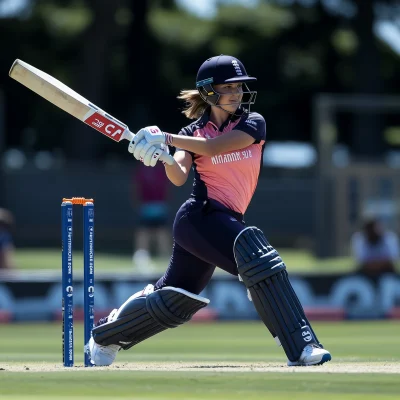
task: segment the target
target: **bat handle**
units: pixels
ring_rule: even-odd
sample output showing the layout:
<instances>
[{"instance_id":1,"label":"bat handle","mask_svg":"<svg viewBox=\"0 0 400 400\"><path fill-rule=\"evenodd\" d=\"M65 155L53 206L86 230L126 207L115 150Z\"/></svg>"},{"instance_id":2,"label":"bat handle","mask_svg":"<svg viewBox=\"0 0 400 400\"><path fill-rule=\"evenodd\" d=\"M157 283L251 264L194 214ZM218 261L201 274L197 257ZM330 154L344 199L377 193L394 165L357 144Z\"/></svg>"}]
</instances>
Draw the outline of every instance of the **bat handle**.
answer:
<instances>
[{"instance_id":1,"label":"bat handle","mask_svg":"<svg viewBox=\"0 0 400 400\"><path fill-rule=\"evenodd\" d=\"M173 165L175 161L173 157L170 154L164 153L160 158L161 161L169 165ZM135 135L128 129L126 129L123 135L123 138L130 141L134 138Z\"/></svg>"},{"instance_id":2,"label":"bat handle","mask_svg":"<svg viewBox=\"0 0 400 400\"><path fill-rule=\"evenodd\" d=\"M127 140L130 141L133 139L135 135L128 129L126 129L123 134L122 138Z\"/></svg>"}]
</instances>

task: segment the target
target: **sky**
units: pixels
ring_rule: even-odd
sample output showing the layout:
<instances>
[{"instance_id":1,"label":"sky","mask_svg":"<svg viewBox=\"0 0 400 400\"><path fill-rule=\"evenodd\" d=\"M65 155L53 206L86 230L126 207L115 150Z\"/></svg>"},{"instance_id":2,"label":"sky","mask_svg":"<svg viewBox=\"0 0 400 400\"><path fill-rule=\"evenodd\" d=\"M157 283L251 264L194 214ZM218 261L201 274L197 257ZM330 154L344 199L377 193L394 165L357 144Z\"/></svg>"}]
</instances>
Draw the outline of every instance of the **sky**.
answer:
<instances>
[{"instance_id":1,"label":"sky","mask_svg":"<svg viewBox=\"0 0 400 400\"><path fill-rule=\"evenodd\" d=\"M19 15L25 8L28 4L30 0L0 0L0 17L13 17L11 16Z\"/></svg>"},{"instance_id":2,"label":"sky","mask_svg":"<svg viewBox=\"0 0 400 400\"><path fill-rule=\"evenodd\" d=\"M176 0L176 3L180 5L183 8L203 18L210 18L214 17L217 11L217 3L223 3L230 4L228 3L238 4L250 7L255 7L259 2L259 0L203 0L199 1L187 0Z\"/></svg>"}]
</instances>

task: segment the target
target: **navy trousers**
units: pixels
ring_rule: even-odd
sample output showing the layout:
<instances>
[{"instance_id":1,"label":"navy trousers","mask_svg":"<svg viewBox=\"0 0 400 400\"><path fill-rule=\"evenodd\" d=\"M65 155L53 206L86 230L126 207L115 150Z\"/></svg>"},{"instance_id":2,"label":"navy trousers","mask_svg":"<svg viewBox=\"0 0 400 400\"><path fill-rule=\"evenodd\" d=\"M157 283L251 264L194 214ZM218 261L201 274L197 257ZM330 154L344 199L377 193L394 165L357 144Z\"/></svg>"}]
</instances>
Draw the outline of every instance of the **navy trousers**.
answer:
<instances>
[{"instance_id":1,"label":"navy trousers","mask_svg":"<svg viewBox=\"0 0 400 400\"><path fill-rule=\"evenodd\" d=\"M173 250L168 269L155 285L155 289L159 289L165 286L171 286L181 288L193 293L198 294L205 288L212 276L216 266L234 275L238 275L236 263L234 258L233 247L234 242L239 233L246 227L242 215L227 208L220 203L211 199L204 201L196 200L191 198L182 205L176 215L173 227L173 233L174 239Z\"/></svg>"}]
</instances>

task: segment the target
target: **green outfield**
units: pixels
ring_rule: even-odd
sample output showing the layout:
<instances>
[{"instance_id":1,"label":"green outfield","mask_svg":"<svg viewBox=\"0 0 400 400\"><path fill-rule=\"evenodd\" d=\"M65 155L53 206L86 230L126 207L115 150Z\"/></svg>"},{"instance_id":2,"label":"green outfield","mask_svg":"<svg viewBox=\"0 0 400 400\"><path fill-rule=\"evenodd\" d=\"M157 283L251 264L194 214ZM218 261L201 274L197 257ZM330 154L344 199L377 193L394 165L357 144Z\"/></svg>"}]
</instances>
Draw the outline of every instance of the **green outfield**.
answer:
<instances>
[{"instance_id":1,"label":"green outfield","mask_svg":"<svg viewBox=\"0 0 400 400\"><path fill-rule=\"evenodd\" d=\"M265 399L271 398L297 400L338 399L343 400L364 399L398 399L400 391L400 364L399 339L400 323L392 321L367 322L315 323L314 327L325 346L332 352L333 358L331 362L319 367L286 367L283 351L277 347L261 323L217 323L203 324L191 323L176 329L171 329L148 340L127 351L120 352L114 366L106 368L83 368L83 331L80 325L76 326L75 347L76 367L63 369L61 362L61 324L24 324L0 325L0 398L5 400L18 399L96 399L100 398L117 399Z\"/></svg>"},{"instance_id":2,"label":"green outfield","mask_svg":"<svg viewBox=\"0 0 400 400\"><path fill-rule=\"evenodd\" d=\"M295 272L315 272L319 273L338 272L349 272L355 268L354 263L350 257L334 258L319 260L310 252L305 250L285 249L279 249L280 252L290 271ZM26 249L22 248L16 250L16 263L19 270L52 270L59 269L61 264L61 253L60 249ZM95 266L97 271L108 271L112 269L114 271L134 271L134 267L132 261L132 257L128 255L110 254L101 253L96 250L95 255ZM155 269L160 272L165 270L168 264L169 260L165 259L156 258L153 260ZM82 252L74 251L74 262L77 267L83 265L83 257Z\"/></svg>"},{"instance_id":3,"label":"green outfield","mask_svg":"<svg viewBox=\"0 0 400 400\"><path fill-rule=\"evenodd\" d=\"M337 273L349 273L355 269L355 265L351 257L343 257L329 258L321 260L315 257L311 251L299 249L278 249L290 272ZM22 248L16 250L16 263L18 270L34 271L35 270L58 270L61 266L61 253L60 249L36 249ZM96 248L95 257L95 266L97 271L136 271L132 262L132 256L124 254L114 254L100 253ZM153 260L155 270L162 273L168 265L169 259L155 258ZM74 262L78 269L83 266L83 254L79 251L74 251ZM400 263L397 263L397 269L400 273Z\"/></svg>"}]
</instances>

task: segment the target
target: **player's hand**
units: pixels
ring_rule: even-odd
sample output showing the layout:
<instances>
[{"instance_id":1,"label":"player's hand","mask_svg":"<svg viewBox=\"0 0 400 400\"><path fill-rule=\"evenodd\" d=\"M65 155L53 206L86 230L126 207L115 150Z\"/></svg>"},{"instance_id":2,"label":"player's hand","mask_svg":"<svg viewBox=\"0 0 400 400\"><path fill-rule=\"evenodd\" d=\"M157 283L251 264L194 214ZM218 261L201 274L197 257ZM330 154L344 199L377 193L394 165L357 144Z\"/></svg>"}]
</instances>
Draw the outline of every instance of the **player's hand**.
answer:
<instances>
[{"instance_id":1,"label":"player's hand","mask_svg":"<svg viewBox=\"0 0 400 400\"><path fill-rule=\"evenodd\" d=\"M164 155L164 156L169 154L168 146L161 144L150 145L145 139L143 139L135 145L133 154L136 159L144 163L145 166L149 166L154 167L159 159ZM134 148L128 148L128 151L132 152L130 150Z\"/></svg>"},{"instance_id":2,"label":"player's hand","mask_svg":"<svg viewBox=\"0 0 400 400\"><path fill-rule=\"evenodd\" d=\"M170 144L168 139L172 136L163 132L156 126L151 126L140 129L131 141L128 147L128 151L136 155L136 148L141 141L145 139L147 143L151 145L160 144Z\"/></svg>"},{"instance_id":3,"label":"player's hand","mask_svg":"<svg viewBox=\"0 0 400 400\"><path fill-rule=\"evenodd\" d=\"M136 144L140 142L141 140L145 139L147 142L152 144L161 143L165 144L166 142L166 135L156 126L149 126L139 130L131 142Z\"/></svg>"}]
</instances>

